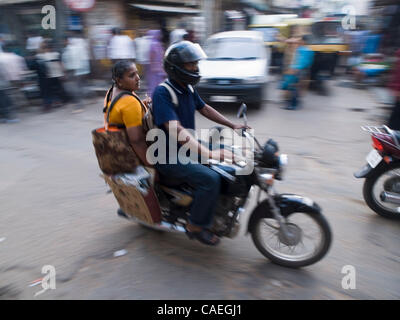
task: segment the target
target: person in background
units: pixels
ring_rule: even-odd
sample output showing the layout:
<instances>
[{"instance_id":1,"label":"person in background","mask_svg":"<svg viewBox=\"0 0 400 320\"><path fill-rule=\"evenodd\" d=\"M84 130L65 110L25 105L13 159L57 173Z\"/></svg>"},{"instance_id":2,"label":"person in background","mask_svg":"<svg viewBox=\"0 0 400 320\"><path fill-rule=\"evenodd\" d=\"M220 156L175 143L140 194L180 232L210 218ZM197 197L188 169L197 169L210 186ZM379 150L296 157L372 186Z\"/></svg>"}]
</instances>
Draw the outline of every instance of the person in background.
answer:
<instances>
[{"instance_id":1,"label":"person in background","mask_svg":"<svg viewBox=\"0 0 400 320\"><path fill-rule=\"evenodd\" d=\"M299 105L300 89L301 81L307 77L309 73L309 69L312 64L314 55L313 51L306 46L307 37L305 34L298 42L298 46L295 52L294 58L293 62L286 73L284 77L284 81L282 87L283 90L289 91L289 97L288 104L286 108L288 110L293 110L297 109Z\"/></svg>"},{"instance_id":2,"label":"person in background","mask_svg":"<svg viewBox=\"0 0 400 320\"><path fill-rule=\"evenodd\" d=\"M182 28L178 28L180 29L174 29L170 34L170 45L177 43L186 39L184 38L188 36L188 32L184 29Z\"/></svg>"},{"instance_id":3,"label":"person in background","mask_svg":"<svg viewBox=\"0 0 400 320\"><path fill-rule=\"evenodd\" d=\"M143 29L139 29L139 37L135 38L136 56L136 61L137 61L136 65L138 69L139 75L141 76L142 88L144 85L143 83L145 80L147 85L147 80L145 76L148 72L147 73L147 68L149 68L150 59L149 56L150 50L151 40L150 36L147 35L147 30Z\"/></svg>"},{"instance_id":4,"label":"person in background","mask_svg":"<svg viewBox=\"0 0 400 320\"><path fill-rule=\"evenodd\" d=\"M53 106L60 106L61 101L66 102L67 100L67 96L63 87L62 80L64 73L60 58L60 54L54 50L54 48L50 40L42 42L39 52L36 56L37 60L39 80L43 102L43 111L46 112L50 111Z\"/></svg>"},{"instance_id":5,"label":"person in background","mask_svg":"<svg viewBox=\"0 0 400 320\"><path fill-rule=\"evenodd\" d=\"M0 53L3 52L3 48L4 42L3 36L0 34Z\"/></svg>"},{"instance_id":6,"label":"person in background","mask_svg":"<svg viewBox=\"0 0 400 320\"><path fill-rule=\"evenodd\" d=\"M194 43L196 42L196 38L194 30L188 30L187 34L183 36L184 40L186 40Z\"/></svg>"},{"instance_id":7,"label":"person in background","mask_svg":"<svg viewBox=\"0 0 400 320\"><path fill-rule=\"evenodd\" d=\"M147 94L151 97L153 94L155 89L160 83L166 79L166 75L163 66L164 50L162 42L161 43L162 37L162 32L159 30L151 30L147 33L151 39L150 49L149 54L150 61L149 62L149 68L147 69L148 73L146 75L147 84L148 84L147 90Z\"/></svg>"},{"instance_id":8,"label":"person in background","mask_svg":"<svg viewBox=\"0 0 400 320\"><path fill-rule=\"evenodd\" d=\"M345 31L344 35L347 42L349 46L350 55L347 60L347 73L352 72L353 68L360 64L362 60L362 55L364 48L366 39L368 35L369 31L363 30L359 27L355 30Z\"/></svg>"},{"instance_id":9,"label":"person in background","mask_svg":"<svg viewBox=\"0 0 400 320\"><path fill-rule=\"evenodd\" d=\"M9 93L14 105L20 107L29 105L25 97L22 93L21 90L23 83L24 78L28 72L27 65L25 59L21 56L13 52L13 47L12 43L8 42L3 45L3 52L0 52L0 60L2 63L4 70L7 75L10 86Z\"/></svg>"},{"instance_id":10,"label":"person in background","mask_svg":"<svg viewBox=\"0 0 400 320\"><path fill-rule=\"evenodd\" d=\"M112 38L111 38L107 49L108 53L108 58L112 61L113 65L117 62L121 60L129 60L135 63L136 56L136 52L134 42L129 36L121 34L121 30L118 28L114 28L112 31Z\"/></svg>"},{"instance_id":11,"label":"person in background","mask_svg":"<svg viewBox=\"0 0 400 320\"><path fill-rule=\"evenodd\" d=\"M160 22L161 28L161 42L165 51L169 46L170 42L170 33L167 27L167 24L165 18L162 18Z\"/></svg>"},{"instance_id":12,"label":"person in background","mask_svg":"<svg viewBox=\"0 0 400 320\"><path fill-rule=\"evenodd\" d=\"M7 43L3 45L3 50L0 54L0 59L3 63L3 66L8 75L10 81L14 84L20 82L23 78L24 74L27 70L27 66L24 58L17 54L12 51L12 47L11 43Z\"/></svg>"},{"instance_id":13,"label":"person in background","mask_svg":"<svg viewBox=\"0 0 400 320\"><path fill-rule=\"evenodd\" d=\"M20 121L14 115L13 104L8 93L11 87L7 74L3 65L2 61L0 59L0 123L15 123Z\"/></svg>"},{"instance_id":14,"label":"person in background","mask_svg":"<svg viewBox=\"0 0 400 320\"><path fill-rule=\"evenodd\" d=\"M31 32L28 37L26 43L26 50L31 53L36 54L40 48L43 41L44 41L43 37L39 35L35 32Z\"/></svg>"},{"instance_id":15,"label":"person in background","mask_svg":"<svg viewBox=\"0 0 400 320\"><path fill-rule=\"evenodd\" d=\"M389 128L393 129L394 130L400 130L400 50L399 48L396 52L396 54L397 60L393 70L393 73L392 80L389 87L392 89L395 101L388 123Z\"/></svg>"},{"instance_id":16,"label":"person in background","mask_svg":"<svg viewBox=\"0 0 400 320\"><path fill-rule=\"evenodd\" d=\"M82 99L84 99L86 95L85 85L85 78L90 72L90 61L89 50L86 41L77 34L73 36L66 39L66 45L62 57L63 66L67 73L67 78L71 85L71 92L76 104L75 110L72 112L79 112L83 110L83 106Z\"/></svg>"},{"instance_id":17,"label":"person in background","mask_svg":"<svg viewBox=\"0 0 400 320\"><path fill-rule=\"evenodd\" d=\"M286 39L282 36L281 36L279 32L275 33L277 42L278 41L286 43L285 44L285 48L283 53L282 62L281 72L284 73L288 70L293 61L295 53L299 43L300 37L298 34L296 26L290 30L291 32L290 37Z\"/></svg>"}]
</instances>

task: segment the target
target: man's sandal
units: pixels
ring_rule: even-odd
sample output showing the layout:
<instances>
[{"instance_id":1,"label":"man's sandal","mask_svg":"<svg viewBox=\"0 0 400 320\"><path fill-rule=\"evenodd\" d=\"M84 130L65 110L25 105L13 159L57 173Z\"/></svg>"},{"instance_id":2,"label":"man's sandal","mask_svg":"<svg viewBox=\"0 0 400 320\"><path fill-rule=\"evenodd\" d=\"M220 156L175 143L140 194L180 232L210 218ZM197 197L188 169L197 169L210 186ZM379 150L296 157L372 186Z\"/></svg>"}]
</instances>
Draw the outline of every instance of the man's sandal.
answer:
<instances>
[{"instance_id":1,"label":"man's sandal","mask_svg":"<svg viewBox=\"0 0 400 320\"><path fill-rule=\"evenodd\" d=\"M216 235L209 231L205 229L201 230L203 231L198 232L194 232L186 231L186 233L190 239L193 239L194 238L204 244L213 246L217 245L220 241L220 240Z\"/></svg>"}]
</instances>

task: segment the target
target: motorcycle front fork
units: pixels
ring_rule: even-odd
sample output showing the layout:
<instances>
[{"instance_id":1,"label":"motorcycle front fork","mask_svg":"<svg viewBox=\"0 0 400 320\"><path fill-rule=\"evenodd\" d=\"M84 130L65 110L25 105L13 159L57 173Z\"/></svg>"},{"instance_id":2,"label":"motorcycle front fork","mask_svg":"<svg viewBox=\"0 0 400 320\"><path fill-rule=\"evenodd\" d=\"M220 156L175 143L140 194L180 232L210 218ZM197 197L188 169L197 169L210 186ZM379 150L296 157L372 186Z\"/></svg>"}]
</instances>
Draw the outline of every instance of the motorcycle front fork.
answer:
<instances>
[{"instance_id":1,"label":"motorcycle front fork","mask_svg":"<svg viewBox=\"0 0 400 320\"><path fill-rule=\"evenodd\" d=\"M267 200L273 214L274 218L278 221L280 229L284 235L286 235L290 236L290 232L287 227L287 221L285 217L281 214L279 207L277 207L273 196L274 196L275 192L272 186L271 186L266 190L262 190L260 187L257 198L257 203L260 203L261 191L265 191L267 194Z\"/></svg>"}]
</instances>

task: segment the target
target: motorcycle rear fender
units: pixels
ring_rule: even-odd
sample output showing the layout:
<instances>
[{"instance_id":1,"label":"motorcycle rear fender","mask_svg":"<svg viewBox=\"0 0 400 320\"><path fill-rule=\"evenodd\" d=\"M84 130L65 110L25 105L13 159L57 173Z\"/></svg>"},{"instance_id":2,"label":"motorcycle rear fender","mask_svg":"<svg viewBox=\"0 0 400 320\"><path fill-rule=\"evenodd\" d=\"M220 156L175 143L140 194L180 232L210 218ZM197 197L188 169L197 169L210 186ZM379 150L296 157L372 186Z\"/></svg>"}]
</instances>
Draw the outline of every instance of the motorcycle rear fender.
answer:
<instances>
[{"instance_id":1,"label":"motorcycle rear fender","mask_svg":"<svg viewBox=\"0 0 400 320\"><path fill-rule=\"evenodd\" d=\"M386 162L382 160L378 165L377 167L373 168L368 164L368 163L356 172L353 174L355 178L368 178L373 175L374 171L375 171L379 168L384 167L382 166L387 166L387 164Z\"/></svg>"},{"instance_id":2,"label":"motorcycle rear fender","mask_svg":"<svg viewBox=\"0 0 400 320\"><path fill-rule=\"evenodd\" d=\"M363 167L353 174L355 178L366 178L370 175L373 170L373 168L368 164L367 164L363 166Z\"/></svg>"},{"instance_id":3,"label":"motorcycle rear fender","mask_svg":"<svg viewBox=\"0 0 400 320\"><path fill-rule=\"evenodd\" d=\"M280 209L281 214L285 217L294 212L309 212L317 214L321 214L321 209L319 205L312 200L308 198L292 194L282 194L274 197L275 203ZM273 213L271 209L267 198L259 204L253 211L250 216L247 229L247 232L251 232L255 226L255 222L261 217L267 218L269 217L273 217Z\"/></svg>"}]
</instances>

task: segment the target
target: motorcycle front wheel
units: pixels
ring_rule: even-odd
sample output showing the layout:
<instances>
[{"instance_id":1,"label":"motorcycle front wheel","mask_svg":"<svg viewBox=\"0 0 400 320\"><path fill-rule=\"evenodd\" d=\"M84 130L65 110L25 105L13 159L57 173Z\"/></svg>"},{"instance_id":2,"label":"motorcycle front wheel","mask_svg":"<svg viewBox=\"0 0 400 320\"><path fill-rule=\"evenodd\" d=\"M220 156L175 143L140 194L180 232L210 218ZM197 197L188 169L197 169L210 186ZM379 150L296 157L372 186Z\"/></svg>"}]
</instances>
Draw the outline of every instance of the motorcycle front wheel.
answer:
<instances>
[{"instance_id":1,"label":"motorcycle front wheel","mask_svg":"<svg viewBox=\"0 0 400 320\"><path fill-rule=\"evenodd\" d=\"M389 193L400 199L400 162L395 162L388 165L378 167L372 175L365 180L363 188L363 195L366 202L369 207L378 214L386 218L396 219L400 219L400 203L398 204L385 200L384 194Z\"/></svg>"},{"instance_id":2,"label":"motorcycle front wheel","mask_svg":"<svg viewBox=\"0 0 400 320\"><path fill-rule=\"evenodd\" d=\"M274 263L285 267L296 268L304 267L315 263L322 259L328 251L330 247L332 238L331 230L327 221L322 215L311 212L294 212L289 214L285 224L287 232L284 232L277 221L271 217L259 217L254 223L254 227L251 233L252 239L256 247L263 255Z\"/></svg>"}]
</instances>

